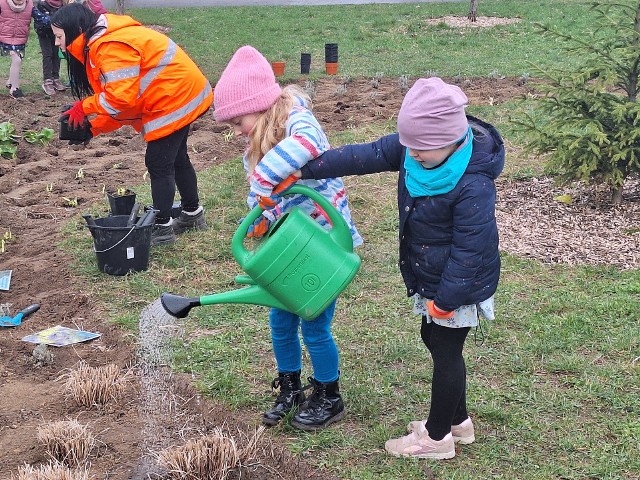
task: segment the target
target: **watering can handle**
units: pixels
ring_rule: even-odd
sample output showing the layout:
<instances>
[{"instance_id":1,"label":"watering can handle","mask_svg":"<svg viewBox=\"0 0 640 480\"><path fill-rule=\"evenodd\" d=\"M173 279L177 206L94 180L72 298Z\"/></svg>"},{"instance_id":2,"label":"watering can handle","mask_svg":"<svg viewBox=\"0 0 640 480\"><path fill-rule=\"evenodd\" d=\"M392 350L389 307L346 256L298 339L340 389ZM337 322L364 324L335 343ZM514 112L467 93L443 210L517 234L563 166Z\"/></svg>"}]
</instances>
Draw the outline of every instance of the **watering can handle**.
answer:
<instances>
[{"instance_id":1,"label":"watering can handle","mask_svg":"<svg viewBox=\"0 0 640 480\"><path fill-rule=\"evenodd\" d=\"M297 194L304 195L318 203L324 210L327 214L333 226L329 233L333 241L342 247L346 251L353 252L353 242L350 230L348 225L338 210L323 196L315 190L304 185L296 184L283 193L283 196ZM250 253L244 248L243 243L247 231L250 225L262 214L263 210L260 206L255 206L245 218L236 231L232 239L232 246L234 257L241 262L248 260Z\"/></svg>"}]
</instances>

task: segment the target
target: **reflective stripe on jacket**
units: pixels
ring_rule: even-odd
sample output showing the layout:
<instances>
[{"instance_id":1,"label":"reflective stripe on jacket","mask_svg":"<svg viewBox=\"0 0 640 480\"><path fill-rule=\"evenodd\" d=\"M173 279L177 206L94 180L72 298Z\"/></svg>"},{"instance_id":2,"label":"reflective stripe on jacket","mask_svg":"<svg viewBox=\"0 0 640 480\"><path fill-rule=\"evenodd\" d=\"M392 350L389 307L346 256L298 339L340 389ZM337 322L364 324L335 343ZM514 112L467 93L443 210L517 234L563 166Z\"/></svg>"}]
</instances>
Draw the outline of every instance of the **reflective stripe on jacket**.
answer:
<instances>
[{"instance_id":1,"label":"reflective stripe on jacket","mask_svg":"<svg viewBox=\"0 0 640 480\"><path fill-rule=\"evenodd\" d=\"M27 43L31 21L31 16L33 8L33 4L32 0L27 0L24 11L20 12L14 12L9 6L7 0L0 0L0 42L10 45L23 45Z\"/></svg>"},{"instance_id":2,"label":"reflective stripe on jacket","mask_svg":"<svg viewBox=\"0 0 640 480\"><path fill-rule=\"evenodd\" d=\"M95 135L112 131L123 125L130 125L143 134L146 141L153 141L167 136L191 123L209 109L213 99L213 92L210 84L197 66L181 48L166 36L143 26L129 16L106 14L100 16L98 24L106 27L90 39L87 61L85 65L89 81L95 94L84 99L82 105L86 115L96 114L96 118L91 118L92 130ZM82 34L68 46L68 52L85 64L82 52L84 41Z\"/></svg>"}]
</instances>

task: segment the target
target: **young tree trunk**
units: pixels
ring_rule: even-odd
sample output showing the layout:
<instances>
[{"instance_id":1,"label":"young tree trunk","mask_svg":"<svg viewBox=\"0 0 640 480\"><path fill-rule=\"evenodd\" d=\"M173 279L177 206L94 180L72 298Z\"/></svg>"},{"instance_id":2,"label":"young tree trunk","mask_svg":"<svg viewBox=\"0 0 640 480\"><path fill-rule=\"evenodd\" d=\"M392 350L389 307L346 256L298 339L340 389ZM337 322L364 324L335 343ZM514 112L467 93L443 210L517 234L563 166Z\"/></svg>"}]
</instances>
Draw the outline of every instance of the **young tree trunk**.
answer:
<instances>
[{"instance_id":1,"label":"young tree trunk","mask_svg":"<svg viewBox=\"0 0 640 480\"><path fill-rule=\"evenodd\" d=\"M630 74L631 76L629 84L629 90L628 95L629 101L633 102L637 101L637 93L639 71L640 67L636 61L633 69ZM634 27L635 32L640 33L640 1L636 12ZM636 35L632 41L636 48L637 48L640 43L639 35Z\"/></svg>"},{"instance_id":2,"label":"young tree trunk","mask_svg":"<svg viewBox=\"0 0 640 480\"><path fill-rule=\"evenodd\" d=\"M468 15L468 19L472 22L476 22L477 20L477 15L478 1L480 0L470 0L470 9Z\"/></svg>"},{"instance_id":3,"label":"young tree trunk","mask_svg":"<svg viewBox=\"0 0 640 480\"><path fill-rule=\"evenodd\" d=\"M623 197L623 186L619 186L611 189L611 200L613 204L618 205L622 203Z\"/></svg>"},{"instance_id":4,"label":"young tree trunk","mask_svg":"<svg viewBox=\"0 0 640 480\"><path fill-rule=\"evenodd\" d=\"M120 15L124 14L125 6L125 0L117 0L116 3L116 14L120 14Z\"/></svg>"}]
</instances>

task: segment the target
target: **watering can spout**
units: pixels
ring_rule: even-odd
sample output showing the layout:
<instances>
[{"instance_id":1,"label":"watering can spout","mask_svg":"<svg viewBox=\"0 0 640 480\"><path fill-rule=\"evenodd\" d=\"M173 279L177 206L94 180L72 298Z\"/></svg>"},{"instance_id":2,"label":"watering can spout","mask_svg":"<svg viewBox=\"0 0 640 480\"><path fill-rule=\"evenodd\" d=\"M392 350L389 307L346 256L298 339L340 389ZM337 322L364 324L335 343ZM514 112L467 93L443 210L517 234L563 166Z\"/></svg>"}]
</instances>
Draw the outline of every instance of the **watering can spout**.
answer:
<instances>
[{"instance_id":1,"label":"watering can spout","mask_svg":"<svg viewBox=\"0 0 640 480\"><path fill-rule=\"evenodd\" d=\"M185 297L164 292L161 296L161 302L164 309L171 315L177 318L185 318L193 307L199 306L221 304L251 304L286 309L286 307L268 292L258 285L251 285L247 287L235 290L193 298Z\"/></svg>"}]
</instances>

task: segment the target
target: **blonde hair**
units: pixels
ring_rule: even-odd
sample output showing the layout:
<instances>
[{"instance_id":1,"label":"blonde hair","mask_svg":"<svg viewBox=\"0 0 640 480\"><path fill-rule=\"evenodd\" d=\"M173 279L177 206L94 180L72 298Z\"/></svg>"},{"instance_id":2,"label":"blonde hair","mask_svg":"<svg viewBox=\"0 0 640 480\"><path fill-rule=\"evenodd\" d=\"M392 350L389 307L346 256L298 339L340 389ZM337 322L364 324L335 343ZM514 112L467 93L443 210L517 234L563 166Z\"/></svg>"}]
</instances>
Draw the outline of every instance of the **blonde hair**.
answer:
<instances>
[{"instance_id":1,"label":"blonde hair","mask_svg":"<svg viewBox=\"0 0 640 480\"><path fill-rule=\"evenodd\" d=\"M291 85L284 88L280 95L272 106L261 114L257 119L250 136L246 157L248 161L249 175L253 172L256 166L268 151L269 151L282 140L286 137L286 124L290 113L296 102L295 97L299 97L303 99L308 109L312 110L312 103L310 97L299 87L295 85Z\"/></svg>"}]
</instances>

